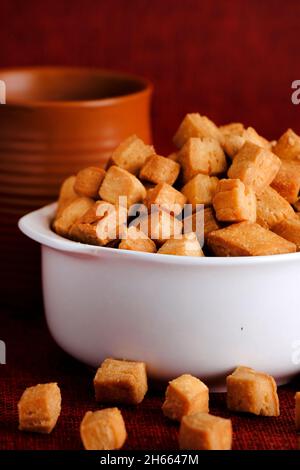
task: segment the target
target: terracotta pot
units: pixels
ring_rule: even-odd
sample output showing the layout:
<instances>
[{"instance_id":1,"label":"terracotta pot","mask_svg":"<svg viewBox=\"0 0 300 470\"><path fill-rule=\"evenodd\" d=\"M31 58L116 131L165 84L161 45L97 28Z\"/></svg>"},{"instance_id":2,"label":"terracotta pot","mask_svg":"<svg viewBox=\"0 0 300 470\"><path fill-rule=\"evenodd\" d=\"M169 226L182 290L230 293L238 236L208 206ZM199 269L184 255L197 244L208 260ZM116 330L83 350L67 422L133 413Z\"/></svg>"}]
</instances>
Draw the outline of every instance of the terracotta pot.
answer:
<instances>
[{"instance_id":1,"label":"terracotta pot","mask_svg":"<svg viewBox=\"0 0 300 470\"><path fill-rule=\"evenodd\" d=\"M6 81L7 105L0 105L0 211L2 227L0 234L0 260L2 271L0 286L0 295L1 303L13 306L17 304L28 310L37 305L40 294L39 267L39 255L35 245L27 241L17 230L17 221L21 215L56 199L59 186L65 177L76 172L81 168L90 164L104 166L112 151L120 142L134 132L147 142L151 143L150 110L152 87L147 80L137 77L105 70L80 68L39 67L35 68L0 69L0 80Z\"/></svg>"}]
</instances>

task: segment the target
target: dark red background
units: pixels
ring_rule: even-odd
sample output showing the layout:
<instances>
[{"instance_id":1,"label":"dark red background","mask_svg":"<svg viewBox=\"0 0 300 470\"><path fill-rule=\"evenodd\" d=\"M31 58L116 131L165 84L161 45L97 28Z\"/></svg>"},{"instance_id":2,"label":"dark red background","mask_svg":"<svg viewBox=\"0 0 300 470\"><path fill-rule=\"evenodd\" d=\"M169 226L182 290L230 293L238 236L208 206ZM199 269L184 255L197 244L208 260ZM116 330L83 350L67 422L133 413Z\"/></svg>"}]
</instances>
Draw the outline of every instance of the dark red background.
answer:
<instances>
[{"instance_id":1,"label":"dark red background","mask_svg":"<svg viewBox=\"0 0 300 470\"><path fill-rule=\"evenodd\" d=\"M198 111L208 115L218 123L237 120L253 126L268 138L275 138L289 126L300 132L300 107L291 103L291 82L300 78L299 43L300 2L296 0L226 0L220 1L176 0L0 0L0 66L33 65L46 64L95 66L118 69L148 76L156 86L153 113L154 137L161 153L168 150L172 135L185 112ZM68 357L52 341L41 316L27 318L25 305L19 312L1 311L0 339L7 341L7 366L0 366L0 385L2 393L0 404L0 449L36 449L81 448L78 427L85 410L97 408L93 398L92 379L94 372ZM233 416L234 436L234 449L289 449L298 447L294 423L294 391L300 387L296 384L280 389L281 417L269 419L237 415ZM57 427L51 436L38 436L17 432L17 403L25 386L52 380L58 381L63 391L63 412ZM123 410L129 433L127 448L154 448L177 449L177 426L165 419L160 410L164 391L152 389L142 405L135 409ZM228 416L223 395L212 395L212 413Z\"/></svg>"},{"instance_id":2,"label":"dark red background","mask_svg":"<svg viewBox=\"0 0 300 470\"><path fill-rule=\"evenodd\" d=\"M300 79L299 42L300 1L294 0L226 0L220 1L196 0L0 0L0 66L43 64L87 65L114 68L137 73L150 77L155 84L154 120L155 140L159 143L161 150L165 150L178 123L186 112L196 110L209 115L219 123L232 120L239 120L254 126L269 138L277 137L288 125L300 133L300 107L291 103L291 81Z\"/></svg>"}]
</instances>

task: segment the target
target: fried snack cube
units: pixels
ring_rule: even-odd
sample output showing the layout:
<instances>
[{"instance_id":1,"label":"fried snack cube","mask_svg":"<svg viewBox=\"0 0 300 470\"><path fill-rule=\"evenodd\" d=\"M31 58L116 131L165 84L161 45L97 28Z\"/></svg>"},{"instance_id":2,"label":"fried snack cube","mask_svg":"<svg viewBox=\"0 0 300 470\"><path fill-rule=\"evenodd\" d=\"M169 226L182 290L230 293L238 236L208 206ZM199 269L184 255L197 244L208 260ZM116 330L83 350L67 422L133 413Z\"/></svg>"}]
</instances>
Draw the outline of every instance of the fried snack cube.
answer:
<instances>
[{"instance_id":1,"label":"fried snack cube","mask_svg":"<svg viewBox=\"0 0 300 470\"><path fill-rule=\"evenodd\" d=\"M291 204L296 203L298 199L300 190L300 160L296 161L282 160L282 164L279 171L276 176L271 185L277 192Z\"/></svg>"},{"instance_id":2,"label":"fried snack cube","mask_svg":"<svg viewBox=\"0 0 300 470\"><path fill-rule=\"evenodd\" d=\"M205 413L198 412L194 414L182 417L179 433L179 446L181 450L230 450L232 445L232 427L231 420L222 418Z\"/></svg>"},{"instance_id":3,"label":"fried snack cube","mask_svg":"<svg viewBox=\"0 0 300 470\"><path fill-rule=\"evenodd\" d=\"M281 163L280 159L276 155L269 151L250 142L246 142L235 156L231 166L228 171L228 177L233 179L237 178L243 181L246 186L252 186L255 192L259 193L267 186L271 184L279 170Z\"/></svg>"},{"instance_id":4,"label":"fried snack cube","mask_svg":"<svg viewBox=\"0 0 300 470\"><path fill-rule=\"evenodd\" d=\"M193 256L195 257L204 256L203 252L199 243L196 233L192 232L188 233L184 233L180 239L172 238L166 241L158 251L161 254L183 256Z\"/></svg>"},{"instance_id":5,"label":"fried snack cube","mask_svg":"<svg viewBox=\"0 0 300 470\"><path fill-rule=\"evenodd\" d=\"M104 179L99 191L100 198L113 204L119 204L119 197L127 197L127 205L128 209L133 204L141 202L146 196L146 190L142 183L132 174L122 168L113 165L107 171Z\"/></svg>"},{"instance_id":6,"label":"fried snack cube","mask_svg":"<svg viewBox=\"0 0 300 470\"><path fill-rule=\"evenodd\" d=\"M56 214L56 218L58 218L61 214L64 208L69 204L79 197L74 188L75 183L76 179L76 176L71 176L64 180L64 181L61 186L58 200L58 204Z\"/></svg>"},{"instance_id":7,"label":"fried snack cube","mask_svg":"<svg viewBox=\"0 0 300 470\"><path fill-rule=\"evenodd\" d=\"M181 148L189 138L194 137L202 138L205 137L209 137L221 141L222 137L221 133L217 126L206 116L202 116L198 113L191 113L187 114L181 123L173 139L174 144L177 148Z\"/></svg>"},{"instance_id":8,"label":"fried snack cube","mask_svg":"<svg viewBox=\"0 0 300 470\"><path fill-rule=\"evenodd\" d=\"M300 218L296 217L295 217L291 219L285 219L273 226L272 231L273 231L280 236L285 239L295 244L297 248L297 251L300 251Z\"/></svg>"},{"instance_id":9,"label":"fried snack cube","mask_svg":"<svg viewBox=\"0 0 300 470\"><path fill-rule=\"evenodd\" d=\"M276 383L273 377L265 373L258 372L248 367L240 366L230 375L226 378L227 390L227 406L229 410L240 412L248 412L256 415L269 416L279 416L279 402Z\"/></svg>"},{"instance_id":10,"label":"fried snack cube","mask_svg":"<svg viewBox=\"0 0 300 470\"><path fill-rule=\"evenodd\" d=\"M80 426L80 434L83 445L86 450L116 450L121 448L124 444L127 438L127 434L124 420L119 409L115 407L116 408L108 408L100 410L94 412L90 411L86 412Z\"/></svg>"},{"instance_id":11,"label":"fried snack cube","mask_svg":"<svg viewBox=\"0 0 300 470\"><path fill-rule=\"evenodd\" d=\"M105 201L96 201L93 205L83 216L74 223L69 232L69 236L74 240L83 243L102 246L106 245L114 240L121 238L121 237L126 229L127 217L127 209L122 206L116 206Z\"/></svg>"},{"instance_id":12,"label":"fried snack cube","mask_svg":"<svg viewBox=\"0 0 300 470\"><path fill-rule=\"evenodd\" d=\"M120 244L119 245L119 249L121 249L144 252L153 253L157 252L155 243L144 233L136 228L135 226L130 226L126 231Z\"/></svg>"},{"instance_id":13,"label":"fried snack cube","mask_svg":"<svg viewBox=\"0 0 300 470\"><path fill-rule=\"evenodd\" d=\"M300 392L296 392L295 397L295 418L296 430L299 431L300 429Z\"/></svg>"},{"instance_id":14,"label":"fried snack cube","mask_svg":"<svg viewBox=\"0 0 300 470\"><path fill-rule=\"evenodd\" d=\"M94 384L96 399L99 402L104 403L139 404L143 400L148 388L147 383L146 366L144 362L138 362L119 360L109 358L104 360L100 367L97 371L94 380Z\"/></svg>"},{"instance_id":15,"label":"fried snack cube","mask_svg":"<svg viewBox=\"0 0 300 470\"><path fill-rule=\"evenodd\" d=\"M285 219L292 218L295 216L294 210L290 204L274 189L268 186L257 196L257 223L261 225L262 227L272 229L273 226L278 223Z\"/></svg>"},{"instance_id":16,"label":"fried snack cube","mask_svg":"<svg viewBox=\"0 0 300 470\"><path fill-rule=\"evenodd\" d=\"M58 216L53 223L53 227L56 233L62 236L67 237L71 228L76 221L86 213L94 204L94 200L86 197L78 197L60 211Z\"/></svg>"},{"instance_id":17,"label":"fried snack cube","mask_svg":"<svg viewBox=\"0 0 300 470\"><path fill-rule=\"evenodd\" d=\"M184 224L183 232L186 233L192 231L196 233L200 244L202 246L209 233L213 231L217 230L222 227L218 222L215 216L214 209L211 207L207 207L199 210L188 216L183 219L183 226Z\"/></svg>"},{"instance_id":18,"label":"fried snack cube","mask_svg":"<svg viewBox=\"0 0 300 470\"><path fill-rule=\"evenodd\" d=\"M135 175L139 172L148 157L149 157L155 153L154 147L150 145L146 145L143 140L139 138L135 135L131 135L116 148L112 155L111 160L111 164L122 168Z\"/></svg>"},{"instance_id":19,"label":"fried snack cube","mask_svg":"<svg viewBox=\"0 0 300 470\"><path fill-rule=\"evenodd\" d=\"M183 225L181 221L174 217L169 213L163 210L156 210L151 212L148 216L140 217L132 222L133 226L134 225L143 232L150 238L155 241L157 245L161 245L171 238L180 238L182 233L182 227Z\"/></svg>"},{"instance_id":20,"label":"fried snack cube","mask_svg":"<svg viewBox=\"0 0 300 470\"><path fill-rule=\"evenodd\" d=\"M207 386L197 378L189 374L184 374L169 382L169 384L166 390L165 399L162 408L164 415L173 420L181 421L184 416L190 415L199 412L208 413L209 409L209 391Z\"/></svg>"},{"instance_id":21,"label":"fried snack cube","mask_svg":"<svg viewBox=\"0 0 300 470\"><path fill-rule=\"evenodd\" d=\"M252 187L246 187L242 181L238 179L224 179L219 181L213 200L213 206L215 210L217 219L220 221L229 222L239 222L247 220L251 222L256 222L256 197Z\"/></svg>"},{"instance_id":22,"label":"fried snack cube","mask_svg":"<svg viewBox=\"0 0 300 470\"><path fill-rule=\"evenodd\" d=\"M288 129L279 139L273 149L274 153L284 160L300 160L300 137L292 129Z\"/></svg>"},{"instance_id":23,"label":"fried snack cube","mask_svg":"<svg viewBox=\"0 0 300 470\"><path fill-rule=\"evenodd\" d=\"M293 205L294 208L296 212L300 212L300 199L298 199Z\"/></svg>"},{"instance_id":24,"label":"fried snack cube","mask_svg":"<svg viewBox=\"0 0 300 470\"><path fill-rule=\"evenodd\" d=\"M98 196L100 186L103 180L106 173L104 169L96 167L91 166L83 169L79 171L76 177L74 188L77 193L81 196L83 196L96 199Z\"/></svg>"},{"instance_id":25,"label":"fried snack cube","mask_svg":"<svg viewBox=\"0 0 300 470\"><path fill-rule=\"evenodd\" d=\"M170 185L174 184L178 176L180 171L180 167L179 163L168 158L157 155L153 155L148 158L141 170L139 176L142 179L150 182L156 184L163 183L167 183Z\"/></svg>"},{"instance_id":26,"label":"fried snack cube","mask_svg":"<svg viewBox=\"0 0 300 470\"><path fill-rule=\"evenodd\" d=\"M179 215L182 211L185 203L186 203L186 197L182 193L178 191L170 185L166 183L161 183L147 191L147 195L145 200L145 204L149 210L151 210L151 206L155 205L159 210L159 208L169 212L175 215Z\"/></svg>"},{"instance_id":27,"label":"fried snack cube","mask_svg":"<svg viewBox=\"0 0 300 470\"><path fill-rule=\"evenodd\" d=\"M296 251L296 247L294 243L289 242L276 234L262 227L258 223L245 222L241 222L210 233L207 238L208 244L213 253L217 256L258 256L279 254L288 253L292 253Z\"/></svg>"},{"instance_id":28,"label":"fried snack cube","mask_svg":"<svg viewBox=\"0 0 300 470\"><path fill-rule=\"evenodd\" d=\"M221 130L223 138L222 142L223 148L228 156L233 160L234 157L242 147L245 143L247 141L251 142L263 148L267 149L271 149L270 143L256 132L254 128L250 127L249 126L246 130L243 125L239 123L232 123L232 124L221 126L220 130Z\"/></svg>"},{"instance_id":29,"label":"fried snack cube","mask_svg":"<svg viewBox=\"0 0 300 470\"><path fill-rule=\"evenodd\" d=\"M47 383L45 384L39 384L28 388L24 391L18 404L19 424L19 430L43 433L49 434L52 431L56 424L61 411L61 394L57 383Z\"/></svg>"},{"instance_id":30,"label":"fried snack cube","mask_svg":"<svg viewBox=\"0 0 300 470\"><path fill-rule=\"evenodd\" d=\"M188 140L181 149L179 160L183 169L184 184L187 182L199 173L209 175L217 175L223 173L227 170L227 164L225 155L219 142L215 139L206 137L204 138L197 138L193 137Z\"/></svg>"},{"instance_id":31,"label":"fried snack cube","mask_svg":"<svg viewBox=\"0 0 300 470\"><path fill-rule=\"evenodd\" d=\"M218 178L213 176L211 177L207 175L199 174L193 178L183 187L181 191L187 198L187 202L193 206L193 210L197 210L197 204L211 205L218 183Z\"/></svg>"}]
</instances>

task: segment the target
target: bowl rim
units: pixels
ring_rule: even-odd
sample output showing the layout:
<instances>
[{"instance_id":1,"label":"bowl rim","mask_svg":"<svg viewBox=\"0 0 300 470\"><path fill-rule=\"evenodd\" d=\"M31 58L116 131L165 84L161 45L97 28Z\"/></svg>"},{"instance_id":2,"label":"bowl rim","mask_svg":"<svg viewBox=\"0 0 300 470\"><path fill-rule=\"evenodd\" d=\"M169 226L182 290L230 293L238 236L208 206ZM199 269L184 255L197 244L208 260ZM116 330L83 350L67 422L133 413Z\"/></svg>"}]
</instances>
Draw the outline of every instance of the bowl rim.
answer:
<instances>
[{"instance_id":1,"label":"bowl rim","mask_svg":"<svg viewBox=\"0 0 300 470\"><path fill-rule=\"evenodd\" d=\"M207 267L246 266L287 262L300 262L300 252L294 253L261 256L229 257L196 257L169 255L154 253L149 253L89 245L69 240L53 232L50 227L50 221L53 219L57 205L57 202L44 206L21 217L18 222L19 229L27 236L44 246L60 251L76 255L82 255L96 257L104 257L127 260L132 260L132 262L141 261L149 263L155 263L167 265L171 265L197 267L201 266Z\"/></svg>"},{"instance_id":2,"label":"bowl rim","mask_svg":"<svg viewBox=\"0 0 300 470\"><path fill-rule=\"evenodd\" d=\"M95 67L64 66L47 65L43 66L31 66L7 67L0 67L0 80L3 80L2 74L31 72L42 72L59 73L68 72L81 73L85 74L90 73L102 74L104 76L109 76L122 79L122 78L138 82L144 87L141 90L126 94L113 97L85 100L62 100L58 101L46 100L29 100L23 99L11 100L5 104L5 108L13 108L17 107L30 108L35 108L48 107L52 108L79 107L79 108L94 107L111 106L121 102L125 102L136 98L145 95L151 96L153 92L153 83L147 78L142 76L120 71L119 70Z\"/></svg>"}]
</instances>

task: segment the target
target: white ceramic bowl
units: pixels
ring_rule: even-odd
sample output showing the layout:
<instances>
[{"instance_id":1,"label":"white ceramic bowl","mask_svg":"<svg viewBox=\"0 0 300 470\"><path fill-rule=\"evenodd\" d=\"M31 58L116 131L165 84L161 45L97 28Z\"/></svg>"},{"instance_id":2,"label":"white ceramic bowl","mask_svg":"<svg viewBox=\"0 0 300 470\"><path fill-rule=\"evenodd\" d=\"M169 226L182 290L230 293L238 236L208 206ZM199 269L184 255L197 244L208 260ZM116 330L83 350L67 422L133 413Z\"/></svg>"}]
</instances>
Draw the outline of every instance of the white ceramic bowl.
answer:
<instances>
[{"instance_id":1,"label":"white ceramic bowl","mask_svg":"<svg viewBox=\"0 0 300 470\"><path fill-rule=\"evenodd\" d=\"M226 376L238 365L246 365L272 374L279 384L286 382L300 371L300 253L260 257L220 258L195 258L143 253L84 245L64 239L51 231L49 222L53 217L55 208L53 204L23 217L18 224L22 232L42 245L42 274L45 309L48 325L55 340L63 349L78 359L92 366L98 366L105 357L112 357L146 361L149 375L157 379L171 379L183 373L190 373L199 377L216 388L224 386Z\"/></svg>"}]
</instances>

